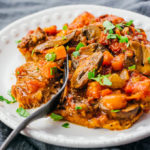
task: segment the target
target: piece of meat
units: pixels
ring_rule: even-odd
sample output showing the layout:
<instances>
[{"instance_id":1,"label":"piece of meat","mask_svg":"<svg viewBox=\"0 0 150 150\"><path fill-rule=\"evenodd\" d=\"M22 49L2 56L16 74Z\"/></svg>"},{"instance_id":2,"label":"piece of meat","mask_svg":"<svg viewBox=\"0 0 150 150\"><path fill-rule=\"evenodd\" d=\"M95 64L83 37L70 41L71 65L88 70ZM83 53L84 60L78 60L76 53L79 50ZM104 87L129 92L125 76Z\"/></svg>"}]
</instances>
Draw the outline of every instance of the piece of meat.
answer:
<instances>
[{"instance_id":1,"label":"piece of meat","mask_svg":"<svg viewBox=\"0 0 150 150\"><path fill-rule=\"evenodd\" d=\"M150 75L150 65L149 61L150 55L150 46L148 45L140 44L140 43L136 41L132 41L131 43L130 41L130 48L134 51L135 55L135 56L134 60L136 65L136 69L142 73L148 75Z\"/></svg>"},{"instance_id":2,"label":"piece of meat","mask_svg":"<svg viewBox=\"0 0 150 150\"><path fill-rule=\"evenodd\" d=\"M47 38L47 36L43 29L42 30L39 26L35 31L32 32L34 33L28 34L20 41L22 42L18 44L18 48L20 49L25 48L29 49L27 48L32 47L38 44L39 43L40 43L44 42Z\"/></svg>"},{"instance_id":3,"label":"piece of meat","mask_svg":"<svg viewBox=\"0 0 150 150\"><path fill-rule=\"evenodd\" d=\"M102 52L96 52L94 53L90 56L82 63L81 62L75 71L71 80L71 87L74 88L82 88L88 81L88 72L93 71L93 69L98 69L98 68L101 64L103 59L103 55Z\"/></svg>"},{"instance_id":4,"label":"piece of meat","mask_svg":"<svg viewBox=\"0 0 150 150\"><path fill-rule=\"evenodd\" d=\"M95 52L102 51L102 52L106 50L107 50L103 45L96 43L91 43L93 44L89 44L88 46L83 47L79 50L80 56L77 57L77 58L72 55L71 56L72 63L74 68L76 69L78 66L80 61L81 63L82 59L84 62L84 59L91 55Z\"/></svg>"},{"instance_id":5,"label":"piece of meat","mask_svg":"<svg viewBox=\"0 0 150 150\"><path fill-rule=\"evenodd\" d=\"M101 31L99 27L95 25L91 25L84 27L82 30L83 37L84 36L86 36L87 40L96 40L96 42L99 38L101 34Z\"/></svg>"},{"instance_id":6,"label":"piece of meat","mask_svg":"<svg viewBox=\"0 0 150 150\"><path fill-rule=\"evenodd\" d=\"M34 52L38 52L42 53L45 49L51 48L57 46L63 45L69 42L75 35L76 31L73 31L73 32L65 36L59 36L54 39L51 39L39 45L38 45L34 48Z\"/></svg>"},{"instance_id":7,"label":"piece of meat","mask_svg":"<svg viewBox=\"0 0 150 150\"><path fill-rule=\"evenodd\" d=\"M125 108L120 110L121 111L117 110L119 111L117 112L110 110L101 104L101 107L100 107L102 111L108 114L109 118L114 119L120 119L118 120L123 119L133 119L139 112L140 110L141 112L141 108L139 104L127 104L129 105Z\"/></svg>"},{"instance_id":8,"label":"piece of meat","mask_svg":"<svg viewBox=\"0 0 150 150\"><path fill-rule=\"evenodd\" d=\"M24 108L27 109L37 107L51 99L52 94L55 94L59 89L61 85L58 81L57 83L55 79L49 79L44 76L43 75L41 70L42 70L38 63L31 62L27 62L27 63L21 66L16 69L16 76L17 80L16 84L12 86L12 90L11 91L12 94L19 103L19 106Z\"/></svg>"}]
</instances>

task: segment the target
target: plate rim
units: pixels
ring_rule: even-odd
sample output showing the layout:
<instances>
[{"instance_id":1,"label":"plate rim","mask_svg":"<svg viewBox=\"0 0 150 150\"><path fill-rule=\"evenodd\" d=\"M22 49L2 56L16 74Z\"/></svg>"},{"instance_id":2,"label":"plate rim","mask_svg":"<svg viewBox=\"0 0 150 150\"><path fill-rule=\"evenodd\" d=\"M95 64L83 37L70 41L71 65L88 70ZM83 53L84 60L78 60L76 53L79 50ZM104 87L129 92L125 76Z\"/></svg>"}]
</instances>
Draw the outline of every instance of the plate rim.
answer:
<instances>
[{"instance_id":1,"label":"plate rim","mask_svg":"<svg viewBox=\"0 0 150 150\"><path fill-rule=\"evenodd\" d=\"M43 139L39 139L39 136L36 136L36 133L33 134L33 136L27 134L26 131L27 130L31 130L29 129L28 128L23 131L20 133L26 136L46 143L55 145L60 146L66 147L87 148L97 148L104 147L117 146L129 143L131 143L149 136L150 134L150 129L146 132L139 132L135 137L131 137L130 141L125 139L121 141L120 140L118 144L115 140L113 142L115 143L107 143L107 145L103 144L99 145L99 143L95 143L91 144L86 143L86 144L81 142L79 143L73 143L73 144L66 140L59 142L56 140L51 141ZM21 22L26 19L28 19L35 16L35 17L41 14L51 10L52 11L54 11L56 9L60 9L68 7L97 7L105 9L109 9L114 10L121 11L140 16L145 18L146 19L150 20L150 18L147 16L130 11L122 9L117 8L113 8L99 5L81 4L78 4L74 5L65 5L53 7L39 11L38 11L34 13L21 18L13 22L0 30L0 36L4 33L15 24L17 24ZM13 129L14 129L14 126L11 124L9 124L9 117L8 119L6 114L5 116L0 110L0 120L9 127ZM94 144L96 145L93 145Z\"/></svg>"}]
</instances>

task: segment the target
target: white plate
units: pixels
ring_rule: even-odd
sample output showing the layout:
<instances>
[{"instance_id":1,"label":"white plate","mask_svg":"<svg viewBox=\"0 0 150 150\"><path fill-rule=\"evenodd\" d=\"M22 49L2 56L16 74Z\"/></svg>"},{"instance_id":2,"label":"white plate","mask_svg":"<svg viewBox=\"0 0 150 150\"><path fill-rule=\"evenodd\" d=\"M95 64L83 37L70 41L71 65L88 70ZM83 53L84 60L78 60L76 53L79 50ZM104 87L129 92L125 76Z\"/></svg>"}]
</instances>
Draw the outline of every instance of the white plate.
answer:
<instances>
[{"instance_id":1,"label":"white plate","mask_svg":"<svg viewBox=\"0 0 150 150\"><path fill-rule=\"evenodd\" d=\"M38 26L44 27L56 24L60 29L65 22L71 22L77 15L87 10L97 16L108 13L120 16L128 20L133 19L136 26L144 28L149 35L150 29L150 20L148 17L135 13L123 10L105 7L101 6L87 5L72 5L68 6L65 6L53 8L48 9L26 17L19 20L9 25L0 32L0 94L7 98L11 98L7 94L8 89L10 89L12 84L16 82L13 73L16 67L24 63L24 59L21 55L16 47L15 41L19 40L23 36L31 29L34 29ZM48 118L43 119L36 121L26 128L22 133L28 136L41 141L52 144L69 147L82 147L86 148L95 147L104 147L120 145L132 142L141 139L150 135L150 114L145 114L140 120L133 125L130 129L122 131L111 131L104 129L90 129L76 125L70 123L70 128L65 128L61 127L63 122L55 122ZM17 103L8 105L3 102L0 102L0 120L10 127L14 128L24 119L16 114Z\"/></svg>"}]
</instances>

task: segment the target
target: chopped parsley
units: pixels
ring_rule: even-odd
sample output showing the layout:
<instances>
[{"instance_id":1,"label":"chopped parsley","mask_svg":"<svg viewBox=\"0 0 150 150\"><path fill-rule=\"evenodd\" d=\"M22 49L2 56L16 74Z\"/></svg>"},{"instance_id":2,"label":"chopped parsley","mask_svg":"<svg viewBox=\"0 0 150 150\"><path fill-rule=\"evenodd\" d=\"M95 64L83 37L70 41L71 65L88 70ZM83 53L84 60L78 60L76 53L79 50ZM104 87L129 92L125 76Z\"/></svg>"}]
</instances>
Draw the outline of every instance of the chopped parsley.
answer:
<instances>
[{"instance_id":1,"label":"chopped parsley","mask_svg":"<svg viewBox=\"0 0 150 150\"><path fill-rule=\"evenodd\" d=\"M7 104L11 104L12 102L2 96L0 96L0 100L1 102L5 101Z\"/></svg>"},{"instance_id":2,"label":"chopped parsley","mask_svg":"<svg viewBox=\"0 0 150 150\"><path fill-rule=\"evenodd\" d=\"M57 73L57 67L54 67L50 68L50 75L53 75Z\"/></svg>"},{"instance_id":3,"label":"chopped parsley","mask_svg":"<svg viewBox=\"0 0 150 150\"><path fill-rule=\"evenodd\" d=\"M32 57L35 51L33 48L31 55Z\"/></svg>"},{"instance_id":4,"label":"chopped parsley","mask_svg":"<svg viewBox=\"0 0 150 150\"><path fill-rule=\"evenodd\" d=\"M116 34L108 34L107 37L107 39L116 39L117 38Z\"/></svg>"},{"instance_id":5,"label":"chopped parsley","mask_svg":"<svg viewBox=\"0 0 150 150\"><path fill-rule=\"evenodd\" d=\"M135 70L136 69L136 65L133 65L127 68L130 70Z\"/></svg>"},{"instance_id":6,"label":"chopped parsley","mask_svg":"<svg viewBox=\"0 0 150 150\"><path fill-rule=\"evenodd\" d=\"M117 36L119 40L120 43L128 43L129 39L128 41L128 37L124 36Z\"/></svg>"},{"instance_id":7,"label":"chopped parsley","mask_svg":"<svg viewBox=\"0 0 150 150\"><path fill-rule=\"evenodd\" d=\"M76 46L76 51L80 51L78 50L82 47L85 47L85 45L81 42L77 44L79 45Z\"/></svg>"},{"instance_id":8,"label":"chopped parsley","mask_svg":"<svg viewBox=\"0 0 150 150\"><path fill-rule=\"evenodd\" d=\"M103 26L104 26L106 30L110 30L115 28L115 26L109 21L107 20L103 22Z\"/></svg>"},{"instance_id":9,"label":"chopped parsley","mask_svg":"<svg viewBox=\"0 0 150 150\"><path fill-rule=\"evenodd\" d=\"M112 29L110 29L109 32L109 34L113 34L114 33Z\"/></svg>"},{"instance_id":10,"label":"chopped parsley","mask_svg":"<svg viewBox=\"0 0 150 150\"><path fill-rule=\"evenodd\" d=\"M21 74L19 73L21 72L17 71L17 75Z\"/></svg>"},{"instance_id":11,"label":"chopped parsley","mask_svg":"<svg viewBox=\"0 0 150 150\"><path fill-rule=\"evenodd\" d=\"M16 112L21 116L24 117L28 117L30 115L29 112L27 112L24 108L20 107L21 108L17 108Z\"/></svg>"},{"instance_id":12,"label":"chopped parsley","mask_svg":"<svg viewBox=\"0 0 150 150\"><path fill-rule=\"evenodd\" d=\"M77 106L76 105L75 110L81 110L83 108L81 106Z\"/></svg>"},{"instance_id":13,"label":"chopped parsley","mask_svg":"<svg viewBox=\"0 0 150 150\"><path fill-rule=\"evenodd\" d=\"M62 36L62 40L66 40L67 39L66 36Z\"/></svg>"},{"instance_id":14,"label":"chopped parsley","mask_svg":"<svg viewBox=\"0 0 150 150\"><path fill-rule=\"evenodd\" d=\"M131 26L133 22L133 20L128 21L130 22L125 23L125 26Z\"/></svg>"},{"instance_id":15,"label":"chopped parsley","mask_svg":"<svg viewBox=\"0 0 150 150\"><path fill-rule=\"evenodd\" d=\"M69 46L67 44L66 48L67 52L69 50Z\"/></svg>"},{"instance_id":16,"label":"chopped parsley","mask_svg":"<svg viewBox=\"0 0 150 150\"><path fill-rule=\"evenodd\" d=\"M104 30L105 35L107 32L107 30Z\"/></svg>"},{"instance_id":17,"label":"chopped parsley","mask_svg":"<svg viewBox=\"0 0 150 150\"><path fill-rule=\"evenodd\" d=\"M129 47L130 45L129 41L126 46Z\"/></svg>"},{"instance_id":18,"label":"chopped parsley","mask_svg":"<svg viewBox=\"0 0 150 150\"><path fill-rule=\"evenodd\" d=\"M88 72L88 79L91 79L95 77L95 70L94 68L92 72Z\"/></svg>"},{"instance_id":19,"label":"chopped parsley","mask_svg":"<svg viewBox=\"0 0 150 150\"><path fill-rule=\"evenodd\" d=\"M73 55L76 59L80 54L79 51L74 51L73 54Z\"/></svg>"},{"instance_id":20,"label":"chopped parsley","mask_svg":"<svg viewBox=\"0 0 150 150\"><path fill-rule=\"evenodd\" d=\"M48 61L54 61L56 59L56 55L53 51L52 53L49 53L45 55L45 59Z\"/></svg>"},{"instance_id":21,"label":"chopped parsley","mask_svg":"<svg viewBox=\"0 0 150 150\"><path fill-rule=\"evenodd\" d=\"M111 86L112 84L112 82L107 78L109 77L104 76L103 79L103 85Z\"/></svg>"},{"instance_id":22,"label":"chopped parsley","mask_svg":"<svg viewBox=\"0 0 150 150\"><path fill-rule=\"evenodd\" d=\"M52 112L50 116L54 121L58 121L63 119L64 118L60 115L53 113Z\"/></svg>"},{"instance_id":23,"label":"chopped parsley","mask_svg":"<svg viewBox=\"0 0 150 150\"><path fill-rule=\"evenodd\" d=\"M141 33L141 30L140 29L136 29L137 31L137 32Z\"/></svg>"},{"instance_id":24,"label":"chopped parsley","mask_svg":"<svg viewBox=\"0 0 150 150\"><path fill-rule=\"evenodd\" d=\"M16 41L17 44L22 42L20 41L22 40L20 40Z\"/></svg>"},{"instance_id":25,"label":"chopped parsley","mask_svg":"<svg viewBox=\"0 0 150 150\"><path fill-rule=\"evenodd\" d=\"M62 127L67 128L69 128L69 123L64 123L62 126Z\"/></svg>"},{"instance_id":26,"label":"chopped parsley","mask_svg":"<svg viewBox=\"0 0 150 150\"><path fill-rule=\"evenodd\" d=\"M118 28L120 30L124 29L122 27L123 24L119 23L121 24L117 24L115 25L117 29Z\"/></svg>"},{"instance_id":27,"label":"chopped parsley","mask_svg":"<svg viewBox=\"0 0 150 150\"><path fill-rule=\"evenodd\" d=\"M111 110L111 112L120 112L120 110Z\"/></svg>"},{"instance_id":28,"label":"chopped parsley","mask_svg":"<svg viewBox=\"0 0 150 150\"><path fill-rule=\"evenodd\" d=\"M63 30L67 30L68 28L67 24L66 26L65 24L63 27Z\"/></svg>"},{"instance_id":29,"label":"chopped parsley","mask_svg":"<svg viewBox=\"0 0 150 150\"><path fill-rule=\"evenodd\" d=\"M122 52L125 52L127 50L122 50Z\"/></svg>"},{"instance_id":30,"label":"chopped parsley","mask_svg":"<svg viewBox=\"0 0 150 150\"><path fill-rule=\"evenodd\" d=\"M101 85L111 86L112 84L113 83L109 80L108 76L109 78L110 74L104 75L100 75L100 74L96 77L89 78L98 82L99 82L100 86Z\"/></svg>"},{"instance_id":31,"label":"chopped parsley","mask_svg":"<svg viewBox=\"0 0 150 150\"><path fill-rule=\"evenodd\" d=\"M37 67L36 70L39 71L39 67Z\"/></svg>"},{"instance_id":32,"label":"chopped parsley","mask_svg":"<svg viewBox=\"0 0 150 150\"><path fill-rule=\"evenodd\" d=\"M11 90L10 91L9 89L8 94L12 99L11 103L15 103L16 101L15 97L13 95L12 97Z\"/></svg>"},{"instance_id":33,"label":"chopped parsley","mask_svg":"<svg viewBox=\"0 0 150 150\"><path fill-rule=\"evenodd\" d=\"M148 62L150 65L150 57L148 57Z\"/></svg>"}]
</instances>

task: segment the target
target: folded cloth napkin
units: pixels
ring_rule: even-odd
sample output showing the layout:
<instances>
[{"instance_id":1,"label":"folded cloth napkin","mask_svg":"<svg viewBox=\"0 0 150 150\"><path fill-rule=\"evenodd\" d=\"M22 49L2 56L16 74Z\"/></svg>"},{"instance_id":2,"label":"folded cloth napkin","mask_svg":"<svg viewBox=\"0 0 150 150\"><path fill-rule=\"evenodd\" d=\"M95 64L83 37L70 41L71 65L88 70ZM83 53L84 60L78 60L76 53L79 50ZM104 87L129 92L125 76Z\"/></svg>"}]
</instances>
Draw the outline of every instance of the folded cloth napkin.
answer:
<instances>
[{"instance_id":1,"label":"folded cloth napkin","mask_svg":"<svg viewBox=\"0 0 150 150\"><path fill-rule=\"evenodd\" d=\"M8 24L17 19L32 13L35 12L48 8L56 6L64 5L77 4L90 4L103 5L112 7L125 9L140 13L145 15L150 16L150 1L148 0L63 0L65 1L59 0L29 0L0 0L0 29L1 29ZM40 142L24 136L20 135L19 134L14 142L13 140L13 142L8 149L9 150L74 150L74 148L67 148L50 145ZM128 144L123 146L108 148L99 148L99 150L150 150L150 137L143 140L135 142L136 143ZM10 133L11 129L9 128L1 122L0 123L0 146L2 143ZM94 150L94 148L90 149L88 150Z\"/></svg>"}]
</instances>

